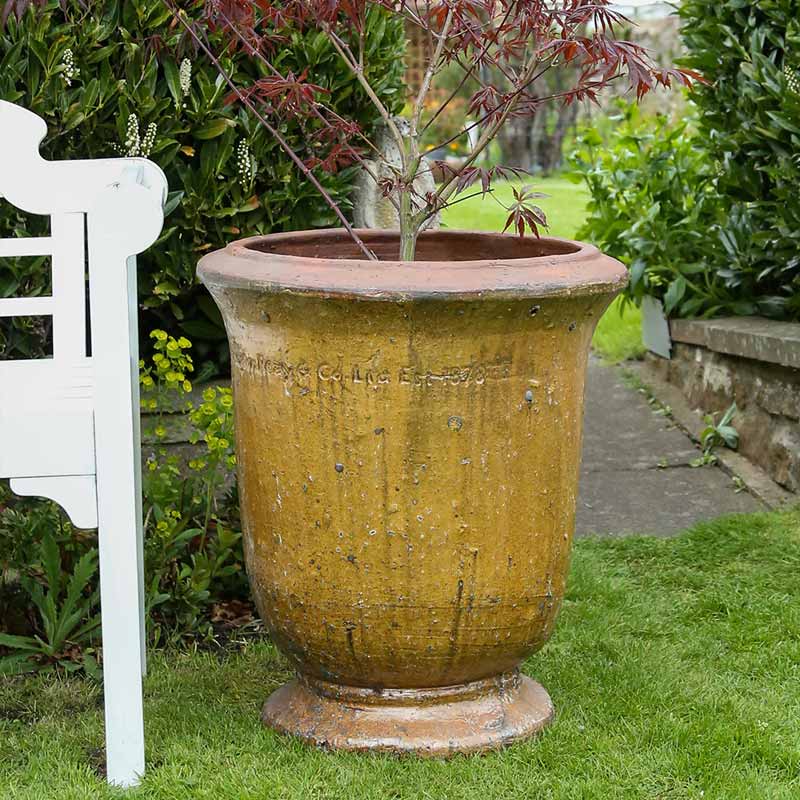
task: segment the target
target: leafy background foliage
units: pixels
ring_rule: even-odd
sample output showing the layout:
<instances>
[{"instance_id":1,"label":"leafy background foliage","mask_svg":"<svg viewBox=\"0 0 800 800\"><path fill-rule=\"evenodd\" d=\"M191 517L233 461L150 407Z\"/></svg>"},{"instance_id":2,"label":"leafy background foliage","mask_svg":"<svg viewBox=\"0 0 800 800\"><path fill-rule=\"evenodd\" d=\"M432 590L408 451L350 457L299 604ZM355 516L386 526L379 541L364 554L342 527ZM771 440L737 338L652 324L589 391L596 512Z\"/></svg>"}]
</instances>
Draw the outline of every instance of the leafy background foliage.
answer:
<instances>
[{"instance_id":1,"label":"leafy background foliage","mask_svg":"<svg viewBox=\"0 0 800 800\"><path fill-rule=\"evenodd\" d=\"M702 144L719 168L717 187L730 216L720 229L720 240L726 253L719 272L725 283L743 299L751 301L754 313L800 319L800 150L800 2L796 0L763 0L757 3L734 0L716 3L688 0L680 8L690 63L712 82L706 87L698 87L693 96L699 112L698 123Z\"/></svg>"},{"instance_id":2,"label":"leafy background foliage","mask_svg":"<svg viewBox=\"0 0 800 800\"><path fill-rule=\"evenodd\" d=\"M143 433L156 444L145 446L146 458L143 479L145 539L145 598L150 643L164 645L193 644L209 647L256 626L245 573L236 485L231 473L235 466L232 393L229 387L205 388L199 401L191 402L193 364L190 342L158 330L151 332L155 352L140 364L142 403L153 423ZM99 676L99 593L96 531L77 531L55 503L12 497L5 485L0 485L0 675L51 669ZM185 411L191 426L191 440L196 446L188 463L168 445L168 429L178 411Z\"/></svg>"},{"instance_id":3,"label":"leafy background foliage","mask_svg":"<svg viewBox=\"0 0 800 800\"><path fill-rule=\"evenodd\" d=\"M704 73L710 84L693 88L686 119L676 123L662 118L654 124L625 109L623 122L605 140L590 130L580 138L572 164L591 190L590 216L581 234L629 265L631 272L629 295L638 301L645 293L663 300L667 311L675 316L756 315L800 321L800 114L800 3L795 0L767 0L757 4L736 0L715 3L687 0L680 6L689 66Z\"/></svg>"},{"instance_id":4,"label":"leafy background foliage","mask_svg":"<svg viewBox=\"0 0 800 800\"><path fill-rule=\"evenodd\" d=\"M636 106L620 104L615 125L605 140L596 129L584 130L577 138L571 161L577 176L585 182L590 192L587 220L577 237L588 239L630 267L631 278L625 295L639 303L646 294L662 299L666 312L684 316L737 308L736 295L727 289L712 264L715 257L710 239L722 219L721 203L716 188L716 172L713 164L696 144L696 131L692 119L676 124L665 117L643 118ZM741 313L746 313L749 306L741 305Z\"/></svg>"},{"instance_id":5,"label":"leafy background foliage","mask_svg":"<svg viewBox=\"0 0 800 800\"><path fill-rule=\"evenodd\" d=\"M241 236L333 225L334 215L271 138L238 105L227 103L227 91L213 66L194 49L163 3L104 0L85 4L75 0L48 0L43 7L30 6L18 21L13 14L0 34L0 97L27 107L47 120L49 134L42 152L49 158L88 158L146 154L165 170L172 192L164 231L157 244L139 259L142 330L160 327L175 335L183 333L191 337L202 376L226 369L227 345L217 308L195 280L196 262L203 253ZM337 112L371 130L376 112L323 35L295 34L275 56L281 71L299 73L308 68L318 84L332 91L330 102ZM367 39L373 86L392 111L402 107L403 26L377 11L368 15ZM0 263L0 296L45 294L50 281L47 263ZM22 323L14 331L0 330L0 350L5 357L29 355L35 351L38 331ZM36 234L42 224L0 203L0 236ZM246 85L261 76L256 60L228 49L222 61L238 83ZM348 168L333 175L320 173L320 181L346 209L355 171ZM281 131L298 150L312 133L308 124L287 121ZM181 63L192 61L188 94L181 83ZM202 14L202 1L181 5L196 17ZM150 125L156 126L152 149L142 148Z\"/></svg>"}]
</instances>

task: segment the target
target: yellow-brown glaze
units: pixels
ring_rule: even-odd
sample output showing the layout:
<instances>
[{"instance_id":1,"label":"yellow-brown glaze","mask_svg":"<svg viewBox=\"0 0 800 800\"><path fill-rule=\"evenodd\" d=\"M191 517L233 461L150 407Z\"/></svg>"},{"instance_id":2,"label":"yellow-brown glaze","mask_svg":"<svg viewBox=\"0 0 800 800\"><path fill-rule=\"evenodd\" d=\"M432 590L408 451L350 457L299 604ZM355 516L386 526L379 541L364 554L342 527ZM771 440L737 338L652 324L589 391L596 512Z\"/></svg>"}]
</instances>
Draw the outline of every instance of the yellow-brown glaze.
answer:
<instances>
[{"instance_id":1,"label":"yellow-brown glaze","mask_svg":"<svg viewBox=\"0 0 800 800\"><path fill-rule=\"evenodd\" d=\"M541 296L481 289L393 293L337 294L335 288L288 291L275 281L258 285L252 270L227 282L218 259L200 272L223 312L231 344L241 498L247 565L258 608L276 642L302 676L334 684L380 690L447 687L515 673L521 661L549 638L563 594L573 531L580 454L585 370L590 340L596 322L624 280L620 266L596 254L612 277L587 289L551 287Z\"/></svg>"}]
</instances>

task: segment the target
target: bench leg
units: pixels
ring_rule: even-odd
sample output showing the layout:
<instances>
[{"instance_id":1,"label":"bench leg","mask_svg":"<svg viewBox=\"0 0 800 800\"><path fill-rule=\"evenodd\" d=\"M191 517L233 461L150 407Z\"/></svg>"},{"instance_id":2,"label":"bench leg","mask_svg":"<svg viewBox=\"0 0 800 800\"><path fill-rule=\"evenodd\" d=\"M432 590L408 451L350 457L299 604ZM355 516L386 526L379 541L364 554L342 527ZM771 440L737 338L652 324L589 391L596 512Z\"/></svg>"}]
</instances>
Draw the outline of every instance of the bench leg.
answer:
<instances>
[{"instance_id":1,"label":"bench leg","mask_svg":"<svg viewBox=\"0 0 800 800\"><path fill-rule=\"evenodd\" d=\"M140 669L142 678L146 677L147 671L146 637L147 633L146 620L144 570L144 535L143 526L140 522L138 526L137 541L137 573L138 595L139 632L140 636Z\"/></svg>"},{"instance_id":2,"label":"bench leg","mask_svg":"<svg viewBox=\"0 0 800 800\"><path fill-rule=\"evenodd\" d=\"M144 602L141 511L142 507L138 416L137 343L133 337L137 326L130 318L135 310L135 291L130 298L135 276L135 259L128 259L120 264L114 256L114 241L97 234L90 223L90 283L92 294L92 339L95 368L95 422L105 699L107 772L109 783L124 786L135 786L144 772L144 743L142 677L144 666ZM128 323L120 334L112 337L102 332L113 331L127 313Z\"/></svg>"},{"instance_id":3,"label":"bench leg","mask_svg":"<svg viewBox=\"0 0 800 800\"><path fill-rule=\"evenodd\" d=\"M144 770L144 742L139 577L137 568L138 546L135 522L132 516L114 519L113 512L104 514L103 503L100 499L100 571L107 772L108 783L125 787L137 785ZM99 486L101 497L104 487L100 479Z\"/></svg>"},{"instance_id":4,"label":"bench leg","mask_svg":"<svg viewBox=\"0 0 800 800\"><path fill-rule=\"evenodd\" d=\"M146 676L146 634L144 568L144 544L141 441L141 415L139 373L139 353L138 306L136 261L135 257L129 257L126 262L129 330L129 349L133 443L137 533L137 568L138 580L141 651L141 668L142 676Z\"/></svg>"},{"instance_id":5,"label":"bench leg","mask_svg":"<svg viewBox=\"0 0 800 800\"><path fill-rule=\"evenodd\" d=\"M107 768L108 782L124 786L135 785L144 771L142 674L144 669L144 601L141 514L141 452L139 448L135 258L131 257L156 239L164 221L160 205L149 190L137 184L136 176L127 175L125 180L110 184L87 217L92 353L95 372L95 431L100 549L102 626L104 651ZM133 173L142 171L133 164Z\"/></svg>"}]
</instances>

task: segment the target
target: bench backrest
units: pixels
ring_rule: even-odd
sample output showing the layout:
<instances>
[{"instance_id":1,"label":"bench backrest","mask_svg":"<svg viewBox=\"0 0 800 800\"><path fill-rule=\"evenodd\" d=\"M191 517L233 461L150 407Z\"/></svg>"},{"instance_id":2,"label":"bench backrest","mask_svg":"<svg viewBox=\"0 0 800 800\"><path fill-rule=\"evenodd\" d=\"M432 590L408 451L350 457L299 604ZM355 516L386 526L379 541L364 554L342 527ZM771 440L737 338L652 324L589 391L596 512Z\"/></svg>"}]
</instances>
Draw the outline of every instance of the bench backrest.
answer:
<instances>
[{"instance_id":1,"label":"bench backrest","mask_svg":"<svg viewBox=\"0 0 800 800\"><path fill-rule=\"evenodd\" d=\"M56 362L73 364L86 356L87 326L86 303L87 248L87 216L97 211L116 231L107 231L129 241L130 252L140 252L152 243L150 228L161 228L161 221L155 218L149 226L144 219L134 226L129 219L110 220L99 204L112 188L127 183L135 183L159 198L153 208L161 208L166 196L167 181L159 168L147 160L129 158L48 162L39 155L39 146L46 134L46 125L38 116L16 105L0 100L0 197L25 212L50 217L50 236L0 240L0 257L50 256L52 271L52 297L0 298L0 317L46 316L52 318L53 358Z\"/></svg>"}]
</instances>

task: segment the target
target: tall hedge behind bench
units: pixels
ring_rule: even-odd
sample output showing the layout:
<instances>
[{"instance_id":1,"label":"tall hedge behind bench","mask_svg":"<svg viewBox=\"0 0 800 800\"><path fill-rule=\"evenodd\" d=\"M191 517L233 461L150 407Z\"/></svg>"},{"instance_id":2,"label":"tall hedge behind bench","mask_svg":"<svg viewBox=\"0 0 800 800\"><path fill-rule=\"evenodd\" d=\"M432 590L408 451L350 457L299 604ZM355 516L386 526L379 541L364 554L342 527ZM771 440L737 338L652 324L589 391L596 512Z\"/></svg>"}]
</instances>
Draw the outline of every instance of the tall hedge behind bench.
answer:
<instances>
[{"instance_id":1,"label":"tall hedge behind bench","mask_svg":"<svg viewBox=\"0 0 800 800\"><path fill-rule=\"evenodd\" d=\"M225 369L225 340L217 310L193 277L201 253L240 236L335 224L333 215L276 144L241 108L225 103L228 92L213 66L196 50L160 0L133 2L129 0L50 0L41 7L32 4L17 21L13 13L0 33L0 98L24 105L46 119L50 133L42 151L47 157L63 159L147 155L165 170L172 190L164 233L157 244L139 260L142 331L158 327L187 334L194 341L196 362L206 362L206 371ZM316 83L332 89L336 109L343 117L356 119L369 129L376 121L373 108L321 33L294 38L276 56L276 66L287 73L312 68ZM388 106L398 110L403 104L402 75L403 30L378 12L369 17L367 58L372 82ZM0 297L49 291L49 266L42 262L0 263ZM42 331L34 323L0 329L0 356L4 358L34 354ZM0 236L34 234L42 222L15 213L0 201ZM259 74L255 60L232 53L222 60L239 84ZM354 177L352 169L320 178L335 197L346 201ZM301 149L309 133L287 124L283 134ZM198 11L203 2L181 4L184 9Z\"/></svg>"}]
</instances>

